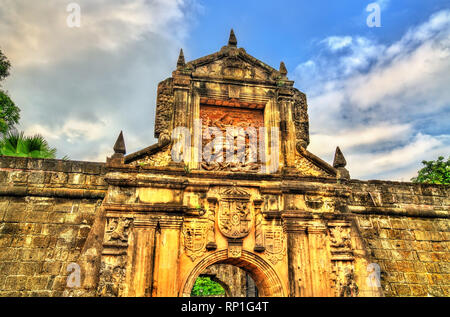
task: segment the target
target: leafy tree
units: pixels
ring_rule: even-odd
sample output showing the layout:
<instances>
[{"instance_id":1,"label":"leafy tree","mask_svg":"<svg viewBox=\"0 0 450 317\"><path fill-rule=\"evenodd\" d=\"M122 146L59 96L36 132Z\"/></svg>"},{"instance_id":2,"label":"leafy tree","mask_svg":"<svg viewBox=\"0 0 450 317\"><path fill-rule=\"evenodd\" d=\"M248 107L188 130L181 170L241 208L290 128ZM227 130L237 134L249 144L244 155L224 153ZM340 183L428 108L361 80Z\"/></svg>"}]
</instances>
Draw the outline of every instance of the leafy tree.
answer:
<instances>
[{"instance_id":1,"label":"leafy tree","mask_svg":"<svg viewBox=\"0 0 450 317\"><path fill-rule=\"evenodd\" d=\"M6 93L0 90L0 134L4 134L8 132L13 126L19 122L20 114L20 110L14 103Z\"/></svg>"},{"instance_id":2,"label":"leafy tree","mask_svg":"<svg viewBox=\"0 0 450 317\"><path fill-rule=\"evenodd\" d=\"M43 158L55 158L56 154L56 149L49 146L46 140L39 134L31 136L24 136L23 132L10 132L4 136L0 141L0 155L13 156L20 157Z\"/></svg>"},{"instance_id":3,"label":"leafy tree","mask_svg":"<svg viewBox=\"0 0 450 317\"><path fill-rule=\"evenodd\" d=\"M9 76L9 69L11 65L9 61L6 57L2 52L0 49L0 81Z\"/></svg>"},{"instance_id":4,"label":"leafy tree","mask_svg":"<svg viewBox=\"0 0 450 317\"><path fill-rule=\"evenodd\" d=\"M442 184L450 185L450 155L446 162L443 156L441 156L435 161L422 161L422 165L426 165L418 172L418 176L411 179L412 182L417 183Z\"/></svg>"},{"instance_id":5,"label":"leafy tree","mask_svg":"<svg viewBox=\"0 0 450 317\"><path fill-rule=\"evenodd\" d=\"M225 290L217 282L213 281L208 277L198 277L191 292L191 296L224 296L225 294Z\"/></svg>"},{"instance_id":6,"label":"leafy tree","mask_svg":"<svg viewBox=\"0 0 450 317\"><path fill-rule=\"evenodd\" d=\"M20 116L20 110L14 103L6 93L0 89L0 134L4 134L8 132L14 125L18 123ZM9 74L10 63L0 49L0 81L7 77Z\"/></svg>"}]
</instances>

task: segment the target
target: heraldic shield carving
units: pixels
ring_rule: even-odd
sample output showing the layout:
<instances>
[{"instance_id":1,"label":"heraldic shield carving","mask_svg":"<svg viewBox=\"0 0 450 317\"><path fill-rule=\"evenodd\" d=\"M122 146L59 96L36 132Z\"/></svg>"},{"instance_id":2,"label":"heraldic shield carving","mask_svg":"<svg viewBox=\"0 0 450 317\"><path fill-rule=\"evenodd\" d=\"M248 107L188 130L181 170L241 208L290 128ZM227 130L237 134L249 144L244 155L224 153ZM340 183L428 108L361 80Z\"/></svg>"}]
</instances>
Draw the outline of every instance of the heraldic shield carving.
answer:
<instances>
[{"instance_id":1,"label":"heraldic shield carving","mask_svg":"<svg viewBox=\"0 0 450 317\"><path fill-rule=\"evenodd\" d=\"M207 228L208 224L206 222L192 221L188 221L183 224L183 228L182 232L184 237L184 243L185 251L188 257L193 261L202 256L205 251L206 244Z\"/></svg>"},{"instance_id":2,"label":"heraldic shield carving","mask_svg":"<svg viewBox=\"0 0 450 317\"><path fill-rule=\"evenodd\" d=\"M225 189L221 194L220 205L218 216L218 225L219 229L224 236L235 239L243 238L249 234L251 227L251 222L252 220L250 206L250 195L245 190L234 187Z\"/></svg>"},{"instance_id":3,"label":"heraldic shield carving","mask_svg":"<svg viewBox=\"0 0 450 317\"><path fill-rule=\"evenodd\" d=\"M286 251L284 234L282 227L269 227L264 229L264 238L266 254L270 261L275 264L282 259Z\"/></svg>"}]
</instances>

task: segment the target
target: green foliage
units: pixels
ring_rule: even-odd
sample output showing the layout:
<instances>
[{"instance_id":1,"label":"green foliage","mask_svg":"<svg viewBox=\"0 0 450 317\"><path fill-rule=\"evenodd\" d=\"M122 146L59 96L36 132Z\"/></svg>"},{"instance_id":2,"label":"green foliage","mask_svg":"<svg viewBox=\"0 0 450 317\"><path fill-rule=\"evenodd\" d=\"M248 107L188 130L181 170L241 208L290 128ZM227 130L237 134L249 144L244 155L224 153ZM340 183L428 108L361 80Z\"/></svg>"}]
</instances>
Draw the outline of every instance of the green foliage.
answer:
<instances>
[{"instance_id":1,"label":"green foliage","mask_svg":"<svg viewBox=\"0 0 450 317\"><path fill-rule=\"evenodd\" d=\"M20 116L20 110L9 97L6 93L0 90L0 133L3 134L7 133L14 125L18 123Z\"/></svg>"},{"instance_id":2,"label":"green foliage","mask_svg":"<svg viewBox=\"0 0 450 317\"><path fill-rule=\"evenodd\" d=\"M2 52L0 49L0 81L9 76L9 69L11 65L9 61L6 57Z\"/></svg>"},{"instance_id":3,"label":"green foliage","mask_svg":"<svg viewBox=\"0 0 450 317\"><path fill-rule=\"evenodd\" d=\"M11 132L3 136L3 137L0 141L0 155L21 157L42 158L55 158L56 154L56 149L50 147L45 139L39 134L31 136L24 136L23 132L18 133L16 132Z\"/></svg>"},{"instance_id":4,"label":"green foliage","mask_svg":"<svg viewBox=\"0 0 450 317\"><path fill-rule=\"evenodd\" d=\"M440 184L445 184L450 185L450 155L446 162L443 156L441 156L435 161L422 161L422 165L426 165L418 172L418 176L411 179L412 182L417 183Z\"/></svg>"},{"instance_id":5,"label":"green foliage","mask_svg":"<svg viewBox=\"0 0 450 317\"><path fill-rule=\"evenodd\" d=\"M225 295L225 291L222 287L221 285L214 281L213 281L208 277L198 277L191 292L191 296L223 296Z\"/></svg>"},{"instance_id":6,"label":"green foliage","mask_svg":"<svg viewBox=\"0 0 450 317\"><path fill-rule=\"evenodd\" d=\"M20 116L20 110L14 103L10 98L6 92L0 90L0 134L4 134L8 132L13 126L13 125L18 123ZM0 49L0 81L9 76L9 69L11 65L7 58Z\"/></svg>"}]
</instances>

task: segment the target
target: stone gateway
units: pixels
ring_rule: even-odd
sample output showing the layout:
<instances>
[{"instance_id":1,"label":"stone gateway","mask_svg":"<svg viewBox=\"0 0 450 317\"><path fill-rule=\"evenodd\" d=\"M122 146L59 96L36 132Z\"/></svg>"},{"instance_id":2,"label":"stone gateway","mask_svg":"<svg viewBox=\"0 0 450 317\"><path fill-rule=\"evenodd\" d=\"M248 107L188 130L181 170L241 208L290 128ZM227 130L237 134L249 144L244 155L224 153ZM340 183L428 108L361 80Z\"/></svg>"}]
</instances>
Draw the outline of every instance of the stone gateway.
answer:
<instances>
[{"instance_id":1,"label":"stone gateway","mask_svg":"<svg viewBox=\"0 0 450 317\"><path fill-rule=\"evenodd\" d=\"M450 225L449 218L450 190L449 186L380 181L360 181L351 179L342 150L337 148L333 166L306 150L309 143L309 122L306 96L292 85L283 62L276 70L239 49L233 30L227 43L219 52L186 63L182 50L172 76L158 84L156 111L155 133L158 143L127 155L122 132L114 146L114 154L103 163L0 157L0 296L189 296L197 278L215 265L231 265L245 271L255 283L258 296L450 296ZM175 132L179 128L193 136L199 121L202 139L191 138L190 148L182 147L184 161L173 160ZM214 157L223 156L223 160L206 160L202 152L214 136L225 134L224 148L209 146ZM73 263L80 265L80 283L67 283L68 277L73 278ZM229 127L237 128L238 134L229 133ZM209 126L216 132L207 134Z\"/></svg>"}]
</instances>

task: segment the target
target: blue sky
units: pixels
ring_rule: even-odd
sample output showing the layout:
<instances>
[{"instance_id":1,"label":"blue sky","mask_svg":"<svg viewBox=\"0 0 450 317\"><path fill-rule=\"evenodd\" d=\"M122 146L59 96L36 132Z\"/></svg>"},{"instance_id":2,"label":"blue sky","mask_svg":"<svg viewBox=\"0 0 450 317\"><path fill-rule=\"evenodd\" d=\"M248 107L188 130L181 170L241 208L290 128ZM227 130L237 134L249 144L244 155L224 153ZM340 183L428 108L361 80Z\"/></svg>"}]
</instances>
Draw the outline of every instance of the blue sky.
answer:
<instances>
[{"instance_id":1,"label":"blue sky","mask_svg":"<svg viewBox=\"0 0 450 317\"><path fill-rule=\"evenodd\" d=\"M175 67L179 48L183 47L187 61L218 51L226 43L230 28L234 28L240 46L257 58L276 68L282 60L288 68L288 75L308 97L311 131L310 151L331 163L335 147L339 145L345 154L352 177L362 179L409 180L421 166L420 161L450 155L450 2L441 0L377 0L381 7L381 28L368 28L366 6L374 1L351 0L329 1L285 1L147 0L81 0L77 1L55 0L41 1L3 0L0 9L0 47L13 63L12 75L3 84L22 111L21 124L17 127L27 133L41 133L57 148L60 156L67 155L73 159L101 161L108 155L120 130L124 130L128 152L136 151L154 142L153 129L157 82L170 76ZM66 7L72 1L81 6L81 28L68 28Z\"/></svg>"}]
</instances>

